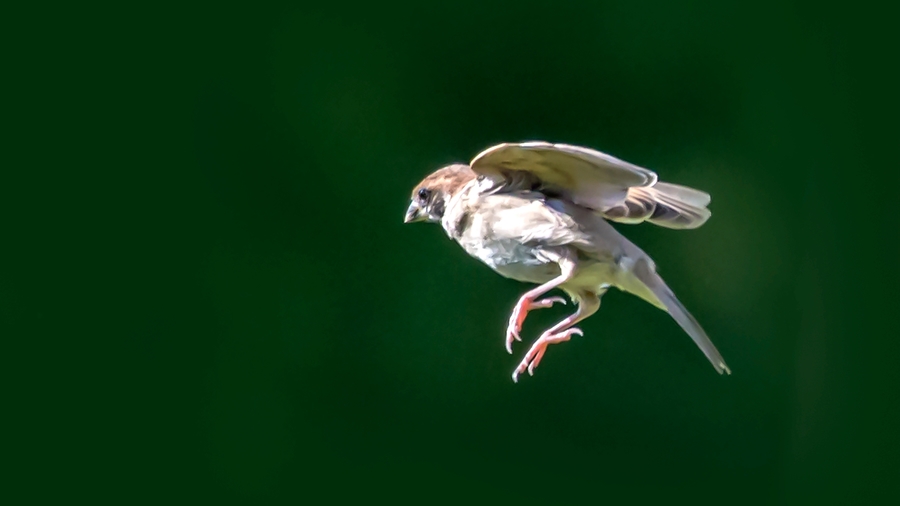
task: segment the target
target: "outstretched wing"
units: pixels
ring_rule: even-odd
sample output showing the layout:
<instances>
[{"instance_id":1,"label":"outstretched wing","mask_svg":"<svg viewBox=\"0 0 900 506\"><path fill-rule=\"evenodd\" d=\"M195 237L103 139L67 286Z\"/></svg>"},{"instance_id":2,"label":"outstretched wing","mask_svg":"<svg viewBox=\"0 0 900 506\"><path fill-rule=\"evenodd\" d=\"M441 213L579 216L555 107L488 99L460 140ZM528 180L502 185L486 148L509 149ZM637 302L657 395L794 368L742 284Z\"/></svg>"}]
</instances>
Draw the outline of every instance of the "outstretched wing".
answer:
<instances>
[{"instance_id":1,"label":"outstretched wing","mask_svg":"<svg viewBox=\"0 0 900 506\"><path fill-rule=\"evenodd\" d=\"M536 141L520 143L503 143L487 149L476 156L470 164L474 172L491 180L494 186L502 191L520 191L526 189L539 189L546 193L556 194L579 205L595 210L608 219L624 223L635 223L646 221L670 228L695 228L707 220L710 213L705 207L709 200L708 194L686 187L658 182L657 173L595 150L577 146Z\"/></svg>"},{"instance_id":2,"label":"outstretched wing","mask_svg":"<svg viewBox=\"0 0 900 506\"><path fill-rule=\"evenodd\" d=\"M600 210L619 204L624 200L630 187L652 186L657 180L657 175L652 171L636 166L595 150L571 145L542 142L526 142L522 143L503 143L487 149L475 157L471 163L472 170L478 174L494 179L501 183L505 180L521 180L524 175L515 172L525 172L537 178L544 188L558 192L579 205Z\"/></svg>"}]
</instances>

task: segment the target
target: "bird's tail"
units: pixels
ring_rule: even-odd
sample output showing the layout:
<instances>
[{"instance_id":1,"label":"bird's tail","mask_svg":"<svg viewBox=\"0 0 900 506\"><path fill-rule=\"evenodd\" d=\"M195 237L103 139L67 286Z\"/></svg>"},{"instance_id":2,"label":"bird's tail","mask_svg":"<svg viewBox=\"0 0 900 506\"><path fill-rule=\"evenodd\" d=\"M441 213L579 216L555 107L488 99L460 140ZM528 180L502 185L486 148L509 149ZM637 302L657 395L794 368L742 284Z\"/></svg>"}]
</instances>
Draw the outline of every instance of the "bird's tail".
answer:
<instances>
[{"instance_id":1,"label":"bird's tail","mask_svg":"<svg viewBox=\"0 0 900 506\"><path fill-rule=\"evenodd\" d=\"M603 216L610 220L625 223L639 223L645 221L667 228L678 229L692 229L703 225L712 214L706 207L710 201L710 197L707 193L687 187L658 181L654 186L629 188L625 200L620 204L603 212Z\"/></svg>"},{"instance_id":2,"label":"bird's tail","mask_svg":"<svg viewBox=\"0 0 900 506\"><path fill-rule=\"evenodd\" d=\"M667 311L682 328L693 340L720 374L732 374L720 353L697 321L680 302L672 291L655 271L651 263L642 258L635 265L632 272L646 289L644 294L638 294L651 302ZM651 294L657 301L648 300Z\"/></svg>"}]
</instances>

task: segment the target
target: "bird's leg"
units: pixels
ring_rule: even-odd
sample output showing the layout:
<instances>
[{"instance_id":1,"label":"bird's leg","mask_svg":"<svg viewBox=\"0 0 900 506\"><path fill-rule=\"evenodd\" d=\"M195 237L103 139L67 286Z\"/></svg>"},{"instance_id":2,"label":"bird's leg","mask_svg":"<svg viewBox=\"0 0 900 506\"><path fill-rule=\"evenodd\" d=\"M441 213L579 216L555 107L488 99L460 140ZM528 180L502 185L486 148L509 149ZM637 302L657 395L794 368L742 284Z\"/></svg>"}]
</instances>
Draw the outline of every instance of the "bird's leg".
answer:
<instances>
[{"instance_id":1,"label":"bird's leg","mask_svg":"<svg viewBox=\"0 0 900 506\"><path fill-rule=\"evenodd\" d=\"M539 339L535 342L512 375L513 382L517 382L518 376L527 369L529 375L533 375L533 371L539 364L549 345L567 341L575 334L584 335L579 328L572 327L578 322L592 315L599 309L600 299L598 293L588 292L581 292L578 307L575 313L564 319L543 333Z\"/></svg>"},{"instance_id":2,"label":"bird's leg","mask_svg":"<svg viewBox=\"0 0 900 506\"><path fill-rule=\"evenodd\" d=\"M561 270L560 276L525 293L516 304L510 317L506 335L506 349L512 355L512 345L514 340L521 341L519 333L528 312L533 309L546 308L550 307L556 302L566 303L562 297L551 297L537 301L540 296L564 283L573 277L576 266L575 262L563 257L559 262Z\"/></svg>"},{"instance_id":3,"label":"bird's leg","mask_svg":"<svg viewBox=\"0 0 900 506\"><path fill-rule=\"evenodd\" d=\"M566 304L566 300L562 297L556 296L547 298L540 300L534 300L540 293L534 296L530 295L534 291L530 291L523 295L516 305L511 315L508 326L506 337L506 349L511 355L513 340L522 341L519 332L526 317L529 311L535 309L548 308L557 302Z\"/></svg>"}]
</instances>

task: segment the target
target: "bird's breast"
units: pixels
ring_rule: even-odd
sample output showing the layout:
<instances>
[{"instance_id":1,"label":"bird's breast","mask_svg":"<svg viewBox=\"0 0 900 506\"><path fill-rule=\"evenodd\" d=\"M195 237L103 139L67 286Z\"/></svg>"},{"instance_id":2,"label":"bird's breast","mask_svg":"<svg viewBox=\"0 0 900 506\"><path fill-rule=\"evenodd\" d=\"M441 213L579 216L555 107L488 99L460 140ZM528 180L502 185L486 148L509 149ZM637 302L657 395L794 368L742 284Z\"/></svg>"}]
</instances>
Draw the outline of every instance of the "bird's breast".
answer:
<instances>
[{"instance_id":1,"label":"bird's breast","mask_svg":"<svg viewBox=\"0 0 900 506\"><path fill-rule=\"evenodd\" d=\"M560 274L560 270L557 264L541 256L538 249L526 245L514 240L495 240L483 240L459 241L464 249L472 256L480 260L497 272L505 277L525 282L542 283L554 278Z\"/></svg>"}]
</instances>

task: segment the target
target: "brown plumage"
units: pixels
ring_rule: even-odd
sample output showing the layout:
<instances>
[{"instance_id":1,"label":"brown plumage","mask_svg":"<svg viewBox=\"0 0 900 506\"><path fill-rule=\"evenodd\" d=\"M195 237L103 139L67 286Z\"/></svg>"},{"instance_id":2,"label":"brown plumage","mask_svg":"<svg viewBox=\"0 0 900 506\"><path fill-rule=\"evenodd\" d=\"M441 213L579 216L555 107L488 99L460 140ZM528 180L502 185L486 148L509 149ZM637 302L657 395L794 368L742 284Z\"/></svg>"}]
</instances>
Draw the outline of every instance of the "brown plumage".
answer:
<instances>
[{"instance_id":1,"label":"brown plumage","mask_svg":"<svg viewBox=\"0 0 900 506\"><path fill-rule=\"evenodd\" d=\"M440 169L429 175L424 179L413 189L412 195L413 199L421 188L443 188L449 191L454 191L460 188L477 176L468 165L460 164L454 164Z\"/></svg>"},{"instance_id":2,"label":"brown plumage","mask_svg":"<svg viewBox=\"0 0 900 506\"><path fill-rule=\"evenodd\" d=\"M563 289L578 306L576 312L542 334L513 373L513 379L526 370L532 374L549 345L567 340L583 331L573 326L598 310L601 296L611 286L627 291L668 312L695 341L719 373L731 372L707 335L655 271L653 259L615 230L605 219L633 224L645 221L669 228L686 229L699 227L711 216L707 208L709 195L698 190L658 181L656 173L594 150L562 144L529 142L495 145L475 157L470 165L454 164L435 171L414 188L405 221L440 222L446 233L468 252L505 277L540 285L522 296L512 312L505 341L510 354L528 310L548 307L565 299L558 297L538 299L554 288Z\"/></svg>"}]
</instances>

